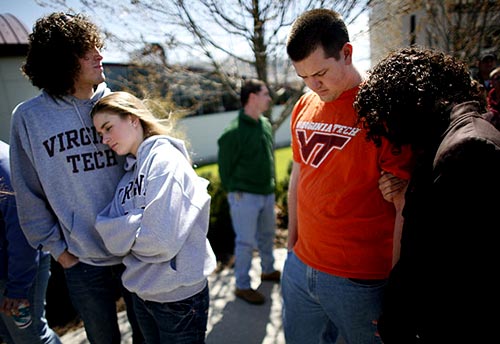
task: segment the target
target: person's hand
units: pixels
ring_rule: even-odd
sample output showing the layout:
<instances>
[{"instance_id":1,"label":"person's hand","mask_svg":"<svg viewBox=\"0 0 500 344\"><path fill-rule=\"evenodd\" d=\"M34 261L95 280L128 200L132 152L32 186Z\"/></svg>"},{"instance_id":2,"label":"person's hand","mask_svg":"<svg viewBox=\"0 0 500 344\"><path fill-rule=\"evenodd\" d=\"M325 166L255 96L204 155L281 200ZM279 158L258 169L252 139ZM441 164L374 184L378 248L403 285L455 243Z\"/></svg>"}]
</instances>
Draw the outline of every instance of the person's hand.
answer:
<instances>
[{"instance_id":1,"label":"person's hand","mask_svg":"<svg viewBox=\"0 0 500 344\"><path fill-rule=\"evenodd\" d=\"M408 182L407 180L402 179L395 176L390 173L383 171L378 181L379 187L384 199L389 202L394 203L396 198L401 196L405 193Z\"/></svg>"},{"instance_id":2,"label":"person's hand","mask_svg":"<svg viewBox=\"0 0 500 344\"><path fill-rule=\"evenodd\" d=\"M77 264L79 261L79 259L77 257L65 250L58 258L57 260L61 265L64 269L70 268Z\"/></svg>"},{"instance_id":3,"label":"person's hand","mask_svg":"<svg viewBox=\"0 0 500 344\"><path fill-rule=\"evenodd\" d=\"M0 311L4 313L9 316L13 316L12 315L17 313L19 304L25 302L29 304L29 303L27 299L18 299L14 298L4 297L0 305Z\"/></svg>"}]
</instances>

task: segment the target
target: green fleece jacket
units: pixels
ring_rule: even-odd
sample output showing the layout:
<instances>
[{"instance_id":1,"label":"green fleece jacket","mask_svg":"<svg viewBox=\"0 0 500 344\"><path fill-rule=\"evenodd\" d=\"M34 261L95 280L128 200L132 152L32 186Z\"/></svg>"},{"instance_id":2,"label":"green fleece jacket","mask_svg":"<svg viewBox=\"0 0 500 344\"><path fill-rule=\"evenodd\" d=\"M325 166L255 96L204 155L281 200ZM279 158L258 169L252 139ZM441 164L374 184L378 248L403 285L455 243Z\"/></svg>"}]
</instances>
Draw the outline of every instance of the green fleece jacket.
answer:
<instances>
[{"instance_id":1,"label":"green fleece jacket","mask_svg":"<svg viewBox=\"0 0 500 344\"><path fill-rule=\"evenodd\" d=\"M238 191L259 194L268 194L273 193L275 188L274 169L274 153L272 127L270 122L265 116L261 116L256 120L245 114L243 110L240 110L238 117L232 120L223 132L218 141L218 160L219 172L222 184L225 190L229 192Z\"/></svg>"}]
</instances>

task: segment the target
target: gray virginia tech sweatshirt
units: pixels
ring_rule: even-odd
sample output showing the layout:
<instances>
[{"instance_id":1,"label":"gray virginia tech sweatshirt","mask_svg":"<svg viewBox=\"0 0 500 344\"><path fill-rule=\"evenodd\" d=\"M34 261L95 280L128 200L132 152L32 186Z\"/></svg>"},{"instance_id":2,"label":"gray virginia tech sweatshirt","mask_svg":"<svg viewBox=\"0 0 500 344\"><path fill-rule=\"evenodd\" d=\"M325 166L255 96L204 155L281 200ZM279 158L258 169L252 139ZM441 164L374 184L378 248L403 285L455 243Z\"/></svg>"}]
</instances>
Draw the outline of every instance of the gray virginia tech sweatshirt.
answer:
<instances>
[{"instance_id":1,"label":"gray virginia tech sweatshirt","mask_svg":"<svg viewBox=\"0 0 500 344\"><path fill-rule=\"evenodd\" d=\"M98 87L92 98L88 100L81 100L71 96L60 98L54 98L44 91L39 95L18 105L14 110L11 126L10 149L10 157L13 187L16 195L20 224L30 244L34 247L49 251L56 260L65 249L77 257L83 262L93 265L111 265L120 263L121 259L109 253L95 227L95 219L98 213L112 198L117 184L123 173L123 158L117 157L101 140L94 127L89 113L94 103L109 91L103 82Z\"/></svg>"},{"instance_id":2,"label":"gray virginia tech sweatshirt","mask_svg":"<svg viewBox=\"0 0 500 344\"><path fill-rule=\"evenodd\" d=\"M117 188L114 199L98 216L96 226L109 250L118 256L122 256L126 268L122 276L123 285L130 291L137 294L141 299L163 303L183 300L200 292L207 285L207 277L215 270L216 260L207 237L210 214L210 196L207 191L208 181L198 176L190 164L188 154L183 141L162 135L148 137L139 147L136 160L132 155L127 156L126 171Z\"/></svg>"}]
</instances>

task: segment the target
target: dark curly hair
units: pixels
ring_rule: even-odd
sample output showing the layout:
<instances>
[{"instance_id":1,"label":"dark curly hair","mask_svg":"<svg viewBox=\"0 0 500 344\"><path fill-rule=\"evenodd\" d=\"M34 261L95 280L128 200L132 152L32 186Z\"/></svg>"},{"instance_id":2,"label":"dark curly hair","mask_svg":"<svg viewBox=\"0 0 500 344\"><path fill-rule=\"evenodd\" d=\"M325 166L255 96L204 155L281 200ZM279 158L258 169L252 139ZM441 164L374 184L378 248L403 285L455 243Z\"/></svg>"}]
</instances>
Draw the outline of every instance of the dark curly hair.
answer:
<instances>
[{"instance_id":1,"label":"dark curly hair","mask_svg":"<svg viewBox=\"0 0 500 344\"><path fill-rule=\"evenodd\" d=\"M40 89L44 89L51 95L60 97L74 92L74 82L80 69L80 64L78 59L83 57L89 51L95 48L101 49L104 45L100 30L86 16L79 14L74 15L60 12L56 12L41 18L37 20L29 37L29 48L26 60L21 69L30 80L32 84Z\"/></svg>"},{"instance_id":2,"label":"dark curly hair","mask_svg":"<svg viewBox=\"0 0 500 344\"><path fill-rule=\"evenodd\" d=\"M467 65L459 60L445 53L435 50L416 47L411 47L394 51L387 56L370 71L368 79L361 85L354 104L363 127L367 130L367 137L379 145L381 137L385 137L396 145L411 144L414 148L427 146L433 140L437 140L449 124L449 115L452 106L465 101L478 101L484 109L486 102L477 82L471 79Z\"/></svg>"}]
</instances>

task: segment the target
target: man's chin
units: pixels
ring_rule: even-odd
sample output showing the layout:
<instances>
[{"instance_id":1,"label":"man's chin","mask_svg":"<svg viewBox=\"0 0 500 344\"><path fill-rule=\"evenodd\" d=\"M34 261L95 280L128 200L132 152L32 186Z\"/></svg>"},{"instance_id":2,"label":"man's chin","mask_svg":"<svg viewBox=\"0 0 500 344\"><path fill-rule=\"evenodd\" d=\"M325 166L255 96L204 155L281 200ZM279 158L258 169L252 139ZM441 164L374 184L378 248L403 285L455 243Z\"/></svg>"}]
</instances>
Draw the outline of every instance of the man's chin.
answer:
<instances>
[{"instance_id":1,"label":"man's chin","mask_svg":"<svg viewBox=\"0 0 500 344\"><path fill-rule=\"evenodd\" d=\"M336 99L335 98L333 95L319 95L320 99L324 102L330 102Z\"/></svg>"}]
</instances>

